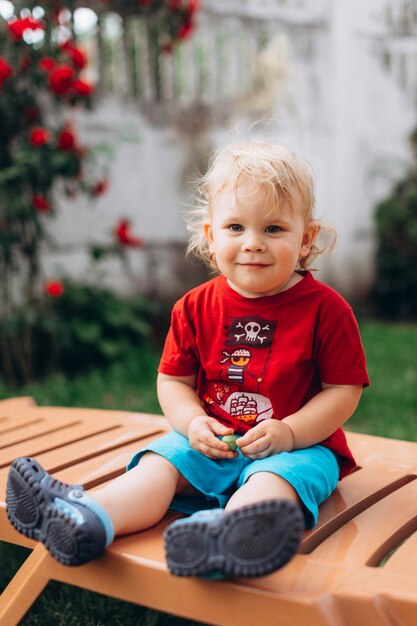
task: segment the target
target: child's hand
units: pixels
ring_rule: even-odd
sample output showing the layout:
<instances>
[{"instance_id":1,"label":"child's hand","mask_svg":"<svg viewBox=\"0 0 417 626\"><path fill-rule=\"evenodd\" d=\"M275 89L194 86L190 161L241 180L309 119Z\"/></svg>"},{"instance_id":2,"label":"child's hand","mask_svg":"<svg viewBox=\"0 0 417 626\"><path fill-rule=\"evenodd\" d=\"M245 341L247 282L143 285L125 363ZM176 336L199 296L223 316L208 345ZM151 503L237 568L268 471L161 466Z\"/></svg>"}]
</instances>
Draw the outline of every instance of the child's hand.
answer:
<instances>
[{"instance_id":1,"label":"child's hand","mask_svg":"<svg viewBox=\"0 0 417 626\"><path fill-rule=\"evenodd\" d=\"M190 423L188 430L188 437L191 447L208 457L212 459L221 459L234 458L238 453L232 452L227 444L218 439L219 436L229 435L233 433L233 429L224 426L214 418L205 415L196 417Z\"/></svg>"},{"instance_id":2,"label":"child's hand","mask_svg":"<svg viewBox=\"0 0 417 626\"><path fill-rule=\"evenodd\" d=\"M269 419L261 422L252 428L235 442L239 448L243 455L253 459L259 459L267 457L280 452L293 450L294 442L292 431L290 427L284 422L274 419Z\"/></svg>"}]
</instances>

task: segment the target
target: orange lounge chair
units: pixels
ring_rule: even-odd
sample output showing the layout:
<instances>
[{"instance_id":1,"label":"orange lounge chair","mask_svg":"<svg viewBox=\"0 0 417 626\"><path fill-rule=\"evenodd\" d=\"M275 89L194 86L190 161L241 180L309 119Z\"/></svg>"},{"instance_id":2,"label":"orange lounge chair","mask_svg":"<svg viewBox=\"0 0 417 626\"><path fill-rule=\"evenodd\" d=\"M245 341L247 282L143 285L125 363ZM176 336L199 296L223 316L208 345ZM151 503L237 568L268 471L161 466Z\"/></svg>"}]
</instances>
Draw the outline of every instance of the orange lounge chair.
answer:
<instances>
[{"instance_id":1,"label":"orange lounge chair","mask_svg":"<svg viewBox=\"0 0 417 626\"><path fill-rule=\"evenodd\" d=\"M16 456L33 455L51 472L64 481L83 484L87 488L97 486L122 473L133 452L149 440L170 430L166 420L160 416L113 411L37 407L27 398L0 402L0 539L34 549L0 597L0 625L7 626L17 625L51 579L187 618L221 626L251 626L259 621L286 626L417 626L417 443L399 441L350 433L348 437L360 468L341 482L337 490L321 508L318 527L306 532L298 554L282 569L268 576L256 579L238 579L228 582L215 582L171 576L164 560L162 529L178 515L169 512L161 523L146 531L117 539L99 560L74 568L66 567L53 560L42 544L36 544L15 532L5 517L5 484L9 464Z\"/></svg>"}]
</instances>

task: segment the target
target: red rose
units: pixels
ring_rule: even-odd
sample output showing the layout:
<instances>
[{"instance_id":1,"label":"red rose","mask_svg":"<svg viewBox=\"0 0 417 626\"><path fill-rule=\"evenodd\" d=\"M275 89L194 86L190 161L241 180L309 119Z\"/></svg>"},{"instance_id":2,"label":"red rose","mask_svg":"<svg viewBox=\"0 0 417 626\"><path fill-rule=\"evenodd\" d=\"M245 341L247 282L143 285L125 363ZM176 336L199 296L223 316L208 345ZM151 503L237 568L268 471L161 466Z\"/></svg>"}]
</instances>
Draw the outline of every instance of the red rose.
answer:
<instances>
[{"instance_id":1,"label":"red rose","mask_svg":"<svg viewBox=\"0 0 417 626\"><path fill-rule=\"evenodd\" d=\"M49 78L49 85L52 90L56 93L62 95L67 93L71 87L73 82L74 71L73 68L67 65L62 65L54 68L51 72Z\"/></svg>"},{"instance_id":2,"label":"red rose","mask_svg":"<svg viewBox=\"0 0 417 626\"><path fill-rule=\"evenodd\" d=\"M66 128L59 133L57 140L57 144L59 149L65 151L71 151L75 149L76 145L76 139L75 135L72 130Z\"/></svg>"},{"instance_id":3,"label":"red rose","mask_svg":"<svg viewBox=\"0 0 417 626\"><path fill-rule=\"evenodd\" d=\"M130 230L130 221L126 219L122 219L116 226L115 231L115 235L119 243L124 246L139 247L143 247L143 240L140 238L133 235Z\"/></svg>"},{"instance_id":4,"label":"red rose","mask_svg":"<svg viewBox=\"0 0 417 626\"><path fill-rule=\"evenodd\" d=\"M193 13L199 10L200 6L200 0L189 0L188 5L188 9L189 13Z\"/></svg>"},{"instance_id":5,"label":"red rose","mask_svg":"<svg viewBox=\"0 0 417 626\"><path fill-rule=\"evenodd\" d=\"M100 195L106 192L108 188L109 184L108 180L106 179L102 179L97 182L90 190L90 194L95 197Z\"/></svg>"},{"instance_id":6,"label":"red rose","mask_svg":"<svg viewBox=\"0 0 417 626\"><path fill-rule=\"evenodd\" d=\"M188 39L192 32L194 28L194 26L191 20L192 19L187 19L184 23L182 27L180 29L177 35L178 39L181 41Z\"/></svg>"},{"instance_id":7,"label":"red rose","mask_svg":"<svg viewBox=\"0 0 417 626\"><path fill-rule=\"evenodd\" d=\"M46 281L44 285L44 290L45 294L53 298L59 297L63 295L64 291L64 285L59 281Z\"/></svg>"},{"instance_id":8,"label":"red rose","mask_svg":"<svg viewBox=\"0 0 417 626\"><path fill-rule=\"evenodd\" d=\"M85 53L79 48L75 46L69 41L61 45L61 50L67 53L70 58L72 62L77 68L82 69L86 66L87 60Z\"/></svg>"},{"instance_id":9,"label":"red rose","mask_svg":"<svg viewBox=\"0 0 417 626\"><path fill-rule=\"evenodd\" d=\"M70 53L71 59L73 63L77 68L82 69L86 66L87 62L87 59L85 53L80 49L76 47L75 47L71 49Z\"/></svg>"},{"instance_id":10,"label":"red rose","mask_svg":"<svg viewBox=\"0 0 417 626\"><path fill-rule=\"evenodd\" d=\"M33 197L32 202L33 207L39 212L41 213L45 213L50 211L51 207L50 203L44 196L39 194Z\"/></svg>"},{"instance_id":11,"label":"red rose","mask_svg":"<svg viewBox=\"0 0 417 626\"><path fill-rule=\"evenodd\" d=\"M0 88L1 88L5 80L10 77L13 73L13 72L12 68L8 62L4 57L0 57Z\"/></svg>"},{"instance_id":12,"label":"red rose","mask_svg":"<svg viewBox=\"0 0 417 626\"><path fill-rule=\"evenodd\" d=\"M93 93L94 89L92 85L91 84L86 82L79 79L77 79L72 82L71 88L73 92L78 95L83 96L89 96Z\"/></svg>"},{"instance_id":13,"label":"red rose","mask_svg":"<svg viewBox=\"0 0 417 626\"><path fill-rule=\"evenodd\" d=\"M13 72L12 68L8 62L4 57L0 57L0 79L3 80L11 76Z\"/></svg>"},{"instance_id":14,"label":"red rose","mask_svg":"<svg viewBox=\"0 0 417 626\"><path fill-rule=\"evenodd\" d=\"M45 27L43 23L33 19L32 17L28 17L20 19L14 19L8 22L8 27L13 36L17 40L21 40L23 37L24 31L30 29L30 30L45 29Z\"/></svg>"},{"instance_id":15,"label":"red rose","mask_svg":"<svg viewBox=\"0 0 417 626\"><path fill-rule=\"evenodd\" d=\"M30 133L30 143L34 146L41 146L47 143L49 139L49 132L45 129L41 127L37 127L32 129Z\"/></svg>"},{"instance_id":16,"label":"red rose","mask_svg":"<svg viewBox=\"0 0 417 626\"><path fill-rule=\"evenodd\" d=\"M43 57L39 62L39 66L43 69L49 72L50 71L54 68L55 64L55 60L53 58L49 57Z\"/></svg>"}]
</instances>

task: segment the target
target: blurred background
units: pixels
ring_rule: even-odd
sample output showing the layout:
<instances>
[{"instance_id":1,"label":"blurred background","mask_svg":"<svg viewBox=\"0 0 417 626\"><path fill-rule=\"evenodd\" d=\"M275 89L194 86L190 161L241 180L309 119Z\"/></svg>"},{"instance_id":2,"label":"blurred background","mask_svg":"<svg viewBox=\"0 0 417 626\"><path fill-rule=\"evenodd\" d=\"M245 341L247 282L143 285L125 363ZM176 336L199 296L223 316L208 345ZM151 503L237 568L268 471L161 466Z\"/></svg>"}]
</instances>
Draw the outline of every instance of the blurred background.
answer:
<instances>
[{"instance_id":1,"label":"blurred background","mask_svg":"<svg viewBox=\"0 0 417 626\"><path fill-rule=\"evenodd\" d=\"M201 7L191 2L126 1L81 4L68 16L63 9L58 20L60 41L75 40L86 59L80 73L95 88L91 96L92 111L86 112L79 102L63 115L77 130L83 145L106 144L111 153L105 189L93 207L89 197L70 198L56 194L59 205L48 227L58 246L42 251L45 276L85 277L91 273L88 244L106 245L117 217L128 219L145 244L141 253L129 254L132 272L129 276L114 257L102 261L100 283L125 294L144 293L173 298L199 279L198 272L184 263L183 247L187 237L180 212L191 199L193 177L204 170L209 154L220 145L250 135L289 145L311 163L316 177L319 214L333 223L340 233L337 255L323 259L320 269L322 277L351 297L364 300L375 275L374 208L411 166L411 152L408 139L415 126L416 74L416 5L408 0L335 2L331 0L300 1L278 0L206 0ZM189 29L179 33L179 40L166 38L161 5L171 6L171 19L175 18L175 7L192 7ZM26 31L24 48L42 45L43 29ZM3 16L11 9L11 2L1 2Z\"/></svg>"},{"instance_id":2,"label":"blurred background","mask_svg":"<svg viewBox=\"0 0 417 626\"><path fill-rule=\"evenodd\" d=\"M208 270L195 259L185 257L187 234L181 214L194 202L195 178L205 171L211 152L232 141L251 137L288 145L311 163L317 187L317 215L335 226L339 234L335 253L319 259L317 277L335 287L353 306L359 320L372 382L348 428L378 435L417 440L417 116L417 0L116 0L0 1L0 398L30 394L40 404L98 407L160 412L155 393L156 369L173 302L186 291L210 277ZM175 623L175 619L112 602L110 622L89 596L79 595L77 602L85 612L66 617L55 607L75 603L56 589L49 601L39 602L25 619L24 624Z\"/></svg>"},{"instance_id":3,"label":"blurred background","mask_svg":"<svg viewBox=\"0 0 417 626\"><path fill-rule=\"evenodd\" d=\"M61 1L0 0L0 396L30 394L40 403L114 407L159 411L154 389L155 373L173 302L187 290L211 277L206 267L185 255L187 236L182 212L195 202L195 178L205 171L212 150L248 136L286 144L306 158L313 168L317 190L317 215L335 226L339 235L335 254L319 258L317 275L351 302L360 321L373 384L364 396L360 411L349 424L372 432L416 439L417 371L415 360L417 305L417 2L413 0L313 0L131 0Z\"/></svg>"},{"instance_id":4,"label":"blurred background","mask_svg":"<svg viewBox=\"0 0 417 626\"><path fill-rule=\"evenodd\" d=\"M365 300L375 275L374 207L410 168L411 154L408 138L415 125L416 80L415 3L408 1L335 2L331 0L300 1L276 0L206 0L194 15L192 32L171 51L153 49L151 32L142 19L129 15L105 14L98 24L94 11L82 8L75 12L75 27L90 60L89 73L98 90L94 115L78 114L76 123L85 142L120 141L109 175L109 189L92 212L84 200L61 212L53 227L61 242L67 246L64 260L62 250L45 258L49 272L55 272L67 262L73 276L80 276L89 266L80 244L93 232L100 242L107 237L117 211L129 218L146 243L143 253L130 255L135 280L122 273L115 259L103 266L103 282L126 293L138 292L175 297L201 278L195 268L185 264L183 250L186 234L180 214L192 195L192 178L204 170L210 153L221 145L249 135L289 145L311 163L316 177L319 214L335 225L340 234L337 254L320 262L320 276L357 301Z\"/></svg>"}]
</instances>

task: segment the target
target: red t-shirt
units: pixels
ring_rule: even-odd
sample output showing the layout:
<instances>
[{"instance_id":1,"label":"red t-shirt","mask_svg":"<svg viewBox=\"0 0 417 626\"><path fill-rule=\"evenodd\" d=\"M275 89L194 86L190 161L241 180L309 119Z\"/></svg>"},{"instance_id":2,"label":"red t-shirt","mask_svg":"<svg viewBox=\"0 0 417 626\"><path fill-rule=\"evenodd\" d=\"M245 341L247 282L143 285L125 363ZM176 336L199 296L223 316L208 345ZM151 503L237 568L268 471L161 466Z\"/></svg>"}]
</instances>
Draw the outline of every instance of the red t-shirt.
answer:
<instances>
[{"instance_id":1,"label":"red t-shirt","mask_svg":"<svg viewBox=\"0 0 417 626\"><path fill-rule=\"evenodd\" d=\"M329 384L369 384L364 352L355 318L349 305L336 291L315 279L308 271L302 280L289 289L272 296L249 298L240 295L229 286L225 277L219 276L193 289L177 302L173 309L171 323L158 371L173 376L185 376L197 374L197 392L207 413L242 434L262 420L271 418L282 419L298 410L322 389L321 382ZM320 444L336 452L342 477L355 468L355 462L347 444L344 432L340 428Z\"/></svg>"}]
</instances>

